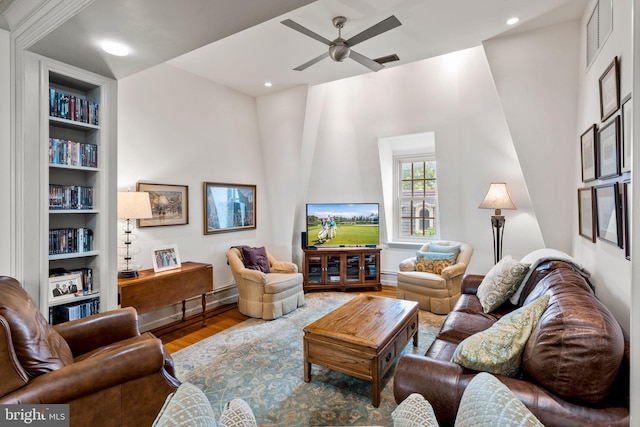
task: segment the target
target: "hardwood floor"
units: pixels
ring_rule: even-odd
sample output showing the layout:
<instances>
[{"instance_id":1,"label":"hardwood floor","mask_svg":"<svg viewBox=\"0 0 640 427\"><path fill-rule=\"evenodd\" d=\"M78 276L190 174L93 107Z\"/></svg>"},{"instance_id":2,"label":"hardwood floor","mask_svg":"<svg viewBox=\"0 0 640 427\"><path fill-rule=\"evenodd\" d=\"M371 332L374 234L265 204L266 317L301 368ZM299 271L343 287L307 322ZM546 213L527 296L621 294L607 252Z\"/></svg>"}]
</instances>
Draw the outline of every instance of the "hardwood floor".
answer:
<instances>
[{"instance_id":1,"label":"hardwood floor","mask_svg":"<svg viewBox=\"0 0 640 427\"><path fill-rule=\"evenodd\" d=\"M202 318L201 314L197 314L188 318L183 322L174 323L151 331L162 340L169 352L173 353L192 344L207 338L244 321L250 318L240 313L236 304L230 304L207 311L206 317L208 326L202 327ZM393 286L382 286L382 291L354 291L353 294L362 293L384 297L392 298L396 298L396 288Z\"/></svg>"}]
</instances>

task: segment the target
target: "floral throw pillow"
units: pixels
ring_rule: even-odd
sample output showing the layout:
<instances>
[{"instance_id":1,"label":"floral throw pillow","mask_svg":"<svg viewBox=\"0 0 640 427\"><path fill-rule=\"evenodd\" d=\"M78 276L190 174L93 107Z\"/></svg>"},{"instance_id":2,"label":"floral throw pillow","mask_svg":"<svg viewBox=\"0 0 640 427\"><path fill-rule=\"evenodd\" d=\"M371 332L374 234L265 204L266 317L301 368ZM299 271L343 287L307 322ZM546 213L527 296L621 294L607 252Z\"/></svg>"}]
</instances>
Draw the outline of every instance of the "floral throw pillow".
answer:
<instances>
[{"instance_id":1,"label":"floral throw pillow","mask_svg":"<svg viewBox=\"0 0 640 427\"><path fill-rule=\"evenodd\" d=\"M457 254L445 253L422 252L418 251L416 254L416 271L432 273L437 274L441 274L442 270L447 267L454 264Z\"/></svg>"},{"instance_id":2,"label":"floral throw pillow","mask_svg":"<svg viewBox=\"0 0 640 427\"><path fill-rule=\"evenodd\" d=\"M518 288L528 271L530 264L526 263L520 263L511 256L507 255L492 268L483 279L477 290L477 296L482 306L485 313L489 313L497 308L506 301Z\"/></svg>"},{"instance_id":3,"label":"floral throw pillow","mask_svg":"<svg viewBox=\"0 0 640 427\"><path fill-rule=\"evenodd\" d=\"M547 294L526 305L504 316L489 328L468 337L459 344L453 355L452 362L477 371L489 372L494 374L515 377L520 370L522 355L525 346L533 329L547 306L549 299Z\"/></svg>"}]
</instances>

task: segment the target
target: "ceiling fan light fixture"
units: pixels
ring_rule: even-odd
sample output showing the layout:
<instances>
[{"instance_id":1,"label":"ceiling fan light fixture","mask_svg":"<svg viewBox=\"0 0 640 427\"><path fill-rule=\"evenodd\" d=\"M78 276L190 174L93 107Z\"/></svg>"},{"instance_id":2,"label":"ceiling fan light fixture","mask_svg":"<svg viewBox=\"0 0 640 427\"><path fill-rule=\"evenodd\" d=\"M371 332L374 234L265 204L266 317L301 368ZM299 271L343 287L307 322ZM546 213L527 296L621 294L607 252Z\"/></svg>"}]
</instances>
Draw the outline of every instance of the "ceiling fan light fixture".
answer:
<instances>
[{"instance_id":1,"label":"ceiling fan light fixture","mask_svg":"<svg viewBox=\"0 0 640 427\"><path fill-rule=\"evenodd\" d=\"M350 48L342 43L338 44L332 44L329 48L329 55L333 60L337 62L341 62L348 58L350 54Z\"/></svg>"}]
</instances>

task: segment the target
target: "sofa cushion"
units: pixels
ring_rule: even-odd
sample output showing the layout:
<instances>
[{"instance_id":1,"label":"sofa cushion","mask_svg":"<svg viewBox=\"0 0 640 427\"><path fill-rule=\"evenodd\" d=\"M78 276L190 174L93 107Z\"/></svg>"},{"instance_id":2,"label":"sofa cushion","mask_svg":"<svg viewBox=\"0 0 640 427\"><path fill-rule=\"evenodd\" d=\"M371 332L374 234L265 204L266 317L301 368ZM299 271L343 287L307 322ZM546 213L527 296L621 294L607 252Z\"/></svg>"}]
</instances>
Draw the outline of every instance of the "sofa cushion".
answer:
<instances>
[{"instance_id":1,"label":"sofa cushion","mask_svg":"<svg viewBox=\"0 0 640 427\"><path fill-rule=\"evenodd\" d=\"M412 393L396 407L392 413L393 427L438 427L438 423L432 407L429 402L425 400L423 396L418 393Z\"/></svg>"},{"instance_id":2,"label":"sofa cushion","mask_svg":"<svg viewBox=\"0 0 640 427\"><path fill-rule=\"evenodd\" d=\"M532 332L523 354L523 373L532 380L551 392L574 402L598 403L607 397L612 389L624 356L624 337L620 326L609 310L594 296L584 278L566 263L558 262L558 267L543 279L528 296L525 302L542 293L550 296L549 306Z\"/></svg>"},{"instance_id":3,"label":"sofa cushion","mask_svg":"<svg viewBox=\"0 0 640 427\"><path fill-rule=\"evenodd\" d=\"M492 268L483 279L478 288L477 295L483 308L485 313L489 313L504 303L518 288L529 269L529 264L521 263L516 260L511 256L507 255Z\"/></svg>"},{"instance_id":4,"label":"sofa cushion","mask_svg":"<svg viewBox=\"0 0 640 427\"><path fill-rule=\"evenodd\" d=\"M453 356L452 361L470 369L513 377L517 375L520 369L522 352L532 331L541 315L545 311L550 297L545 295L527 305L504 316L489 328L467 338L459 344Z\"/></svg>"},{"instance_id":5,"label":"sofa cushion","mask_svg":"<svg viewBox=\"0 0 640 427\"><path fill-rule=\"evenodd\" d=\"M45 373L53 371L73 363L73 355L67 343L57 331L49 324L36 305L17 280L5 276L2 280L3 291L0 303L0 316L4 317L9 325L13 344L16 355L22 366L30 377L35 377Z\"/></svg>"},{"instance_id":6,"label":"sofa cushion","mask_svg":"<svg viewBox=\"0 0 640 427\"><path fill-rule=\"evenodd\" d=\"M460 244L455 242L455 244L443 242L433 242L429 244L429 251L432 252L455 254L457 255L460 251Z\"/></svg>"},{"instance_id":7,"label":"sofa cushion","mask_svg":"<svg viewBox=\"0 0 640 427\"><path fill-rule=\"evenodd\" d=\"M416 271L440 274L444 268L454 265L457 254L449 253L423 252L419 251L416 254Z\"/></svg>"},{"instance_id":8,"label":"sofa cushion","mask_svg":"<svg viewBox=\"0 0 640 427\"><path fill-rule=\"evenodd\" d=\"M489 373L479 373L469 383L462 396L455 422L455 427L492 427L496 426L505 427L545 427L513 393L509 388Z\"/></svg>"},{"instance_id":9,"label":"sofa cushion","mask_svg":"<svg viewBox=\"0 0 640 427\"><path fill-rule=\"evenodd\" d=\"M257 423L252 410L248 404L243 399L237 398L225 404L224 409L219 421L220 427L257 427Z\"/></svg>"},{"instance_id":10,"label":"sofa cushion","mask_svg":"<svg viewBox=\"0 0 640 427\"><path fill-rule=\"evenodd\" d=\"M174 393L172 393L167 397L163 406L151 427L216 427L215 417L209 401L205 394L195 385L188 383L182 383Z\"/></svg>"},{"instance_id":11,"label":"sofa cushion","mask_svg":"<svg viewBox=\"0 0 640 427\"><path fill-rule=\"evenodd\" d=\"M266 273L270 273L270 264L267 255L265 247L253 247L243 246L240 248L242 254L244 266L249 269L257 270Z\"/></svg>"}]
</instances>

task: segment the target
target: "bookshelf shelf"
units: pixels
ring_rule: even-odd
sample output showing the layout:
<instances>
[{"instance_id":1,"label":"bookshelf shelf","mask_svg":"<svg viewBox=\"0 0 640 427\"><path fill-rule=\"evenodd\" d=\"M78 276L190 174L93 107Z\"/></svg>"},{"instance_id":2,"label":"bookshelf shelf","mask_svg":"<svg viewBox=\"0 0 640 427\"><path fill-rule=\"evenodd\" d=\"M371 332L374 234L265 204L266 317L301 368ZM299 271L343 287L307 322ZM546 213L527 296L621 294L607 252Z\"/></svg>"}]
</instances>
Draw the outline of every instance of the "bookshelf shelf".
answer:
<instances>
[{"instance_id":1,"label":"bookshelf shelf","mask_svg":"<svg viewBox=\"0 0 640 427\"><path fill-rule=\"evenodd\" d=\"M79 252L60 254L50 254L48 257L49 261L65 260L92 257L100 255L100 251L91 251L87 252Z\"/></svg>"}]
</instances>

